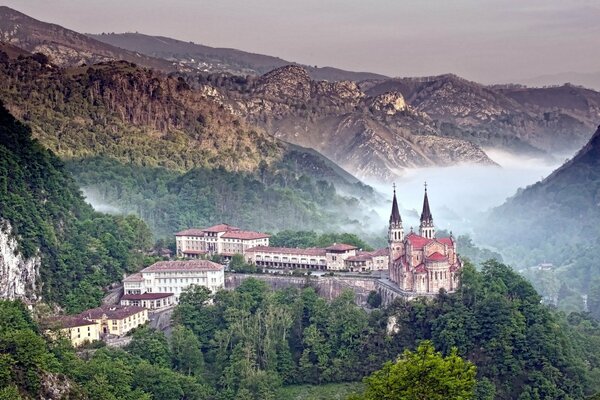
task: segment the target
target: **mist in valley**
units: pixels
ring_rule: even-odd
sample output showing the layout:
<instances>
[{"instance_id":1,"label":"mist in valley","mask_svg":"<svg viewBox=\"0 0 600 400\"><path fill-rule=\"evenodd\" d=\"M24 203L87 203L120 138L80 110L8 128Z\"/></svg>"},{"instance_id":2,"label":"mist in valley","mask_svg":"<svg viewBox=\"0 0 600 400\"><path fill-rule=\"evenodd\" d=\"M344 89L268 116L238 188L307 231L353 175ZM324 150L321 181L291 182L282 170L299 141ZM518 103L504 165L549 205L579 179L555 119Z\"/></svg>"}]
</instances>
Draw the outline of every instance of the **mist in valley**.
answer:
<instances>
[{"instance_id":1,"label":"mist in valley","mask_svg":"<svg viewBox=\"0 0 600 400\"><path fill-rule=\"evenodd\" d=\"M91 188L82 188L81 190L86 202L92 206L96 211L109 214L122 214L123 212L120 208L112 204L107 203L106 201L102 200L102 196L95 190Z\"/></svg>"},{"instance_id":2,"label":"mist in valley","mask_svg":"<svg viewBox=\"0 0 600 400\"><path fill-rule=\"evenodd\" d=\"M556 159L552 161L524 157L497 150L486 150L486 152L499 166L464 165L449 167L408 169L396 179L396 191L401 211L405 232L409 232L411 227L417 232L423 201L424 185L426 181L433 216L437 228L452 231L455 236L469 234L477 244L485 246L487 244L478 242L475 228L487 211L502 204L508 198L514 195L519 188L523 188L543 179L565 161ZM385 195L387 201L374 207L382 222L386 224L389 217L393 189L391 184L384 184L377 182L366 182Z\"/></svg>"}]
</instances>

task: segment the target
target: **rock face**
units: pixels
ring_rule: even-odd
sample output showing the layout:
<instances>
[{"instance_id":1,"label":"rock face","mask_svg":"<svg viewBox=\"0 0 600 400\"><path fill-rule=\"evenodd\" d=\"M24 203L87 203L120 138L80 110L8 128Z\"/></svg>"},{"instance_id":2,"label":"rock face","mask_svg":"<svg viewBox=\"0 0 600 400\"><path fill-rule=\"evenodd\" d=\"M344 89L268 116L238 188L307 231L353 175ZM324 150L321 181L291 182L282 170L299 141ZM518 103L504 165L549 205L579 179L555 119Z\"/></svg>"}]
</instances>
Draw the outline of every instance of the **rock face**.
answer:
<instances>
[{"instance_id":1,"label":"rock face","mask_svg":"<svg viewBox=\"0 0 600 400\"><path fill-rule=\"evenodd\" d=\"M451 74L420 78L400 78L378 81L361 82L361 89L370 96L378 96L391 91L397 91L403 94L408 104L415 109L426 114L435 122L440 134L468 140L485 148L493 147L519 153L540 154L544 152L562 154L578 150L589 138L589 133L600 118L600 93L587 89L570 85L545 88L529 88L517 85L485 86Z\"/></svg>"},{"instance_id":2,"label":"rock face","mask_svg":"<svg viewBox=\"0 0 600 400\"><path fill-rule=\"evenodd\" d=\"M370 96L362 90L357 83L348 81L334 82L313 81L305 70L297 66L286 66L270 72L257 80L250 82L246 91L228 90L223 91L235 113L250 123L259 125L282 140L302 146L316 149L359 178L390 181L405 168L454 165L460 163L478 163L490 165L494 164L476 144L460 138L445 137L429 115L409 105L399 91L393 90Z\"/></svg>"},{"instance_id":3,"label":"rock face","mask_svg":"<svg viewBox=\"0 0 600 400\"><path fill-rule=\"evenodd\" d=\"M24 259L18 250L17 240L11 236L12 229L10 223L4 220L0 220L0 299L19 299L29 302L37 300L39 292L38 282L39 270L41 263L40 257L35 257L28 259Z\"/></svg>"}]
</instances>

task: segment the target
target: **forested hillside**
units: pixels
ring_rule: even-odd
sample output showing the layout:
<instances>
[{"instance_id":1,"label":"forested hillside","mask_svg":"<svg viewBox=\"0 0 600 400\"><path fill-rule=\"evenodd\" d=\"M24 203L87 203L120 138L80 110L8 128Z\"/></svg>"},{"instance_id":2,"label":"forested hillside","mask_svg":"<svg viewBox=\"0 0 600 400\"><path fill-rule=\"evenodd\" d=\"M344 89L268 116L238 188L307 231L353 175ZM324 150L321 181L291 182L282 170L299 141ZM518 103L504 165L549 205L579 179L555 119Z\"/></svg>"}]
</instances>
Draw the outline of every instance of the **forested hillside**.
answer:
<instances>
[{"instance_id":1,"label":"forested hillside","mask_svg":"<svg viewBox=\"0 0 600 400\"><path fill-rule=\"evenodd\" d=\"M190 89L185 81L140 68L130 63L118 62L66 69L55 68L43 55L12 57L0 57L0 94L14 114L32 127L35 137L67 161L79 184L102 201L122 211L135 213L147 221L157 236L168 236L182 228L226 221L251 229L274 230L289 228L303 222L306 228L317 229L321 223L329 223L328 230L339 229L343 224L357 225L370 215L367 207L357 201L361 198L372 205L377 199L373 190L316 152L279 141L261 130L252 128L203 91Z\"/></svg>"},{"instance_id":2,"label":"forested hillside","mask_svg":"<svg viewBox=\"0 0 600 400\"><path fill-rule=\"evenodd\" d=\"M598 270L597 254L600 249L600 128L587 144L576 156L543 180L519 192L503 205L493 210L487 221L487 227L493 226L493 229L481 229L479 236L489 244L501 251L507 261L521 267L532 267L542 263L550 263L554 265L554 270L541 271L536 268L528 272L528 276L543 294L554 301L560 302L570 297L569 302L579 300L578 308L582 309L581 295L586 293Z\"/></svg>"},{"instance_id":3,"label":"forested hillside","mask_svg":"<svg viewBox=\"0 0 600 400\"><path fill-rule=\"evenodd\" d=\"M182 295L174 314L174 327L170 337L142 326L132 336L132 342L123 350L100 349L80 359L66 343L42 338L40 329L20 303L0 302L0 398L17 399L17 391L25 398L36 398L50 389L74 399L141 399L272 400L289 397L290 385L305 384L321 385L339 382L357 382L406 350L415 348L426 339L446 357L454 353L477 366L475 400L510 399L526 400L547 399L579 400L600 390L598 381L600 362L598 324L582 314L572 314L567 318L540 304L540 298L528 282L504 265L491 262L480 273L470 265L465 266L461 289L456 294L441 294L438 298L395 302L389 309L367 312L353 303L353 294L347 291L329 304L311 288L272 291L261 281L249 279L234 291L221 291L211 296L207 289L193 286Z\"/></svg>"},{"instance_id":4,"label":"forested hillside","mask_svg":"<svg viewBox=\"0 0 600 400\"><path fill-rule=\"evenodd\" d=\"M0 219L4 233L17 238L19 252L26 258L41 256L41 264L35 287L41 288L41 294L44 300L57 303L75 311L97 304L102 296L101 288L119 279L124 272L131 272L141 266L141 252L151 244L151 233L145 224L136 217L107 216L96 212L85 202L74 180L64 169L62 163L52 152L45 149L36 141L32 139L30 130L12 117L4 107L0 105ZM7 222L12 229L8 230Z\"/></svg>"},{"instance_id":5,"label":"forested hillside","mask_svg":"<svg viewBox=\"0 0 600 400\"><path fill-rule=\"evenodd\" d=\"M321 231L338 229L342 226L359 232L373 221L374 216L355 198L337 196L335 187L324 180L317 181L305 175L298 176L285 168L266 167L257 174L234 173L222 169L195 168L184 174L162 168L150 168L120 163L104 158L91 158L68 164L68 168L93 201L106 203L115 207L121 212L136 213L149 224L158 237L171 237L173 232L193 226L204 226L224 222L238 226L272 232L300 226ZM370 189L361 185L359 189L369 195Z\"/></svg>"}]
</instances>

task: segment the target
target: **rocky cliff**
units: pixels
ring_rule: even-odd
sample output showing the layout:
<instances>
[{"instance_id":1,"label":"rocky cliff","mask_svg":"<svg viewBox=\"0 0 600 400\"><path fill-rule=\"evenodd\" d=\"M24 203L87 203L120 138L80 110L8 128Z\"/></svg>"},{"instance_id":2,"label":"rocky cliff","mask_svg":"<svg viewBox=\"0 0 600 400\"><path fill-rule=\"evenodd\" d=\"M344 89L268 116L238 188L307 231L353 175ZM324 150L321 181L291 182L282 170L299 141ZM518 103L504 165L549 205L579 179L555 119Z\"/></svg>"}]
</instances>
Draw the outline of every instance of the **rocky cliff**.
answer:
<instances>
[{"instance_id":1,"label":"rocky cliff","mask_svg":"<svg viewBox=\"0 0 600 400\"><path fill-rule=\"evenodd\" d=\"M41 263L41 259L39 255L35 255L29 258L25 258L21 253L16 238L13 236L12 227L9 221L0 218L0 299L20 299L28 303L38 300L40 292L39 271Z\"/></svg>"},{"instance_id":2,"label":"rocky cliff","mask_svg":"<svg viewBox=\"0 0 600 400\"><path fill-rule=\"evenodd\" d=\"M439 134L468 140L485 148L493 147L519 153L536 154L549 153L564 154L577 150L589 139L589 133L600 118L600 93L584 88L567 85L561 87L531 88L515 85L485 86L450 74L438 76L419 78L401 78L378 81L363 82L360 87L372 97L391 90L401 91L409 105L429 116L438 128Z\"/></svg>"},{"instance_id":3,"label":"rocky cliff","mask_svg":"<svg viewBox=\"0 0 600 400\"><path fill-rule=\"evenodd\" d=\"M477 145L460 138L444 137L430 116L407 103L402 93L393 90L371 96L361 90L357 83L349 81L331 82L313 81L305 70L297 66L286 66L270 72L256 80L249 81L244 90L222 90L225 100L234 111L250 123L259 125L277 137L295 144L316 149L344 168L361 178L391 180L405 168L452 165L460 163L478 163L490 165L494 164Z\"/></svg>"}]
</instances>

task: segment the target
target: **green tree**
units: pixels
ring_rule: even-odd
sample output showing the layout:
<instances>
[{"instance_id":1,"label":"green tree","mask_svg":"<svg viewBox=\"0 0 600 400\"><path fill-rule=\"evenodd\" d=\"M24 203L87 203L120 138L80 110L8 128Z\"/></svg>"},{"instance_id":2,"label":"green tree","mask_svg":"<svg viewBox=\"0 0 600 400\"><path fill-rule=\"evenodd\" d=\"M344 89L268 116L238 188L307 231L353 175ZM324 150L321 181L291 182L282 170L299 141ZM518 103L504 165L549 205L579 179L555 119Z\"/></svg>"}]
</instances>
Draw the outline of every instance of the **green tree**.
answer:
<instances>
[{"instance_id":1,"label":"green tree","mask_svg":"<svg viewBox=\"0 0 600 400\"><path fill-rule=\"evenodd\" d=\"M173 369L187 375L201 376L204 368L204 359L201 349L201 345L199 341L191 330L182 326L176 326L173 330L170 340L170 345Z\"/></svg>"},{"instance_id":2,"label":"green tree","mask_svg":"<svg viewBox=\"0 0 600 400\"><path fill-rule=\"evenodd\" d=\"M168 342L162 332L152 329L146 326L141 326L132 334L132 340L126 347L127 351L155 365L163 367L169 367L171 363L171 359Z\"/></svg>"},{"instance_id":3,"label":"green tree","mask_svg":"<svg viewBox=\"0 0 600 400\"><path fill-rule=\"evenodd\" d=\"M474 365L458 356L455 349L446 358L440 353L436 352L431 341L422 341L415 352L405 351L396 363L387 362L382 369L374 373L364 381L366 386L365 393L361 396L353 397L353 399L376 400L441 400L452 399L461 400L472 399L474 395L476 369Z\"/></svg>"}]
</instances>

